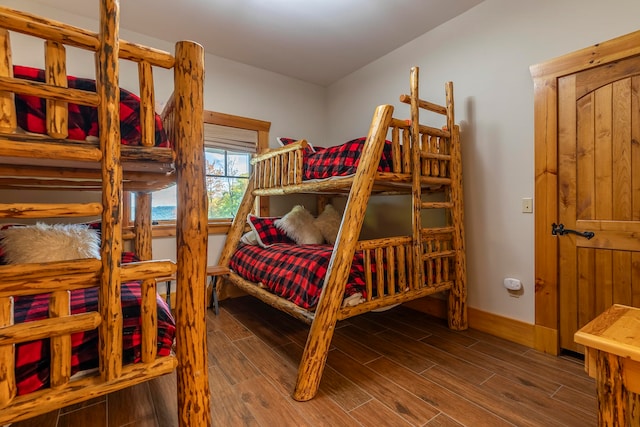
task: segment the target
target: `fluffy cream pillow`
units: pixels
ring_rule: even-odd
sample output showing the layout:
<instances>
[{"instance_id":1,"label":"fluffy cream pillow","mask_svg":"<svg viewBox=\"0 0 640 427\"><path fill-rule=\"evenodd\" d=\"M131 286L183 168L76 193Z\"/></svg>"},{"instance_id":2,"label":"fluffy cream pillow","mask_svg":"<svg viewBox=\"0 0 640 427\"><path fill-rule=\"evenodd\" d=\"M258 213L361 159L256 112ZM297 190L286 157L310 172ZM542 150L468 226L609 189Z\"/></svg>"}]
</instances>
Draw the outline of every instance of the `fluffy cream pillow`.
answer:
<instances>
[{"instance_id":1,"label":"fluffy cream pillow","mask_svg":"<svg viewBox=\"0 0 640 427\"><path fill-rule=\"evenodd\" d=\"M9 264L34 263L70 260L88 258L100 258L100 240L97 230L90 229L86 224L61 224L49 225L38 222L36 225L10 228L0 231L0 245L3 250L5 262Z\"/></svg>"},{"instance_id":2,"label":"fluffy cream pillow","mask_svg":"<svg viewBox=\"0 0 640 427\"><path fill-rule=\"evenodd\" d=\"M320 231L327 243L335 244L342 219L341 214L330 204L325 206L325 208L321 214L314 220L314 224Z\"/></svg>"},{"instance_id":3,"label":"fluffy cream pillow","mask_svg":"<svg viewBox=\"0 0 640 427\"><path fill-rule=\"evenodd\" d=\"M249 245L259 245L257 235L255 231L251 230L243 234L240 240L241 243Z\"/></svg>"},{"instance_id":4,"label":"fluffy cream pillow","mask_svg":"<svg viewBox=\"0 0 640 427\"><path fill-rule=\"evenodd\" d=\"M314 224L315 219L311 213L306 210L303 206L297 205L288 213L281 218L275 221L274 225L281 230L290 238L298 244L320 244L324 242L324 238L320 230Z\"/></svg>"}]
</instances>

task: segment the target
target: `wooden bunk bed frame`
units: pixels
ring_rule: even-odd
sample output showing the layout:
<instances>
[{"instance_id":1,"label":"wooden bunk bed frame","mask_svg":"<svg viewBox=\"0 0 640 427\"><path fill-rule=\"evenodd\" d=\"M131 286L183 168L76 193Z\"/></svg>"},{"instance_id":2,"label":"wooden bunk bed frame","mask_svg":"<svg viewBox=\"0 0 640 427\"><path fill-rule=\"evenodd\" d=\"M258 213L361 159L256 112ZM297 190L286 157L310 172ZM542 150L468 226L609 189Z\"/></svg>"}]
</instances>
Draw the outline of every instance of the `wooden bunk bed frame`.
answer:
<instances>
[{"instance_id":1,"label":"wooden bunk bed frame","mask_svg":"<svg viewBox=\"0 0 640 427\"><path fill-rule=\"evenodd\" d=\"M0 7L0 189L82 189L102 192L102 203L0 203L0 219L101 217L101 258L34 264L0 265L0 425L25 419L143 382L176 371L180 426L209 426L211 421L206 342L205 303L207 232L207 210L203 149L203 105L204 51L199 44L186 41L176 43L174 55L119 39L119 0L100 0L100 30L96 33L9 8ZM44 338L52 340L51 387L16 397L14 345L23 341ZM177 261L151 259L151 192L175 184L177 188ZM119 59L138 63L140 89L142 146L120 146L120 135L119 100ZM132 280L142 281L142 363L122 366L122 310L120 306L120 283ZM177 278L176 339L175 355L158 357L156 353L156 278L173 275ZM10 42L10 31L44 39L46 84L14 78ZM153 147L154 110L153 66L174 70L174 91L165 124L173 149ZM71 333L97 328L99 332L99 368L97 374L70 379ZM65 46L83 49L95 56L97 93L67 89ZM23 134L17 127L14 97L18 93L47 98L47 135ZM67 102L97 107L100 126L99 143L67 140ZM51 293L49 319L13 325L12 296ZM137 192L134 249L143 262L120 265L122 249L123 191ZM69 290L99 286L99 312L71 315L69 309Z\"/></svg>"},{"instance_id":2,"label":"wooden bunk bed frame","mask_svg":"<svg viewBox=\"0 0 640 427\"><path fill-rule=\"evenodd\" d=\"M227 267L245 229L245 220L253 208L255 197L305 193L311 193L324 196L340 194L348 196L340 228L326 275L320 299L314 310L305 310L232 272L219 278L217 290L220 299L224 299L229 292L224 286L228 283L311 325L309 334L299 368L293 398L300 401L312 399L317 392L336 322L363 313L448 290L448 323L450 328L460 330L467 329L466 286L466 271L464 245L461 154L458 126L454 122L453 83L445 84L446 106L437 105L420 99L418 91L418 67L413 67L410 74L410 95L402 95L399 100L410 105L411 121L392 118L394 108L390 105L379 106L375 111L355 176L310 182L302 181L303 151L307 144L304 140L256 155L252 161L254 168L253 177L229 233L219 261L220 265ZM368 200L374 194L412 194L412 235L405 236L358 241ZM368 261L377 263L377 271L383 271L383 261L387 274L378 274L374 282L371 274L366 275L367 300L353 307L341 307L345 286L355 251L363 251L366 271ZM422 225L422 210L445 210L448 225L428 228ZM393 152L393 172L381 172L377 169L387 136L391 139ZM445 116L446 122L442 129L420 124L419 110L426 110ZM444 193L444 201L424 201L422 195L431 192Z\"/></svg>"}]
</instances>

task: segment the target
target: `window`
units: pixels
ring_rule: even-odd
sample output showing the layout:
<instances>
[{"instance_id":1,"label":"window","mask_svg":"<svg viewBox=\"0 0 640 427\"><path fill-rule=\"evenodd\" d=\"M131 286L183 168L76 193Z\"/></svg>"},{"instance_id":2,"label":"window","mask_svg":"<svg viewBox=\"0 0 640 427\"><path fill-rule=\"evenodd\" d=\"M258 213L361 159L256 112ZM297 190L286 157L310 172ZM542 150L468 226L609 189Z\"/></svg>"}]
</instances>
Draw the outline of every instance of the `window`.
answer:
<instances>
[{"instance_id":1,"label":"window","mask_svg":"<svg viewBox=\"0 0 640 427\"><path fill-rule=\"evenodd\" d=\"M268 131L271 123L252 119L211 112L205 112L205 126L204 130L206 173L206 184L208 195L208 209L210 222L225 222L229 223L237 211L241 202L251 174L251 167L250 160L253 153L268 145ZM152 221L158 224L173 225L176 219L176 207L177 203L176 186L152 193ZM130 212L129 225L134 220L135 204L135 194L131 194L130 201Z\"/></svg>"},{"instance_id":2,"label":"window","mask_svg":"<svg viewBox=\"0 0 640 427\"><path fill-rule=\"evenodd\" d=\"M206 184L208 196L208 214L210 220L232 218L238 209L247 186L251 171L250 159L252 153L255 153L257 140L256 132L252 131L209 124L205 124L205 150L206 172Z\"/></svg>"}]
</instances>

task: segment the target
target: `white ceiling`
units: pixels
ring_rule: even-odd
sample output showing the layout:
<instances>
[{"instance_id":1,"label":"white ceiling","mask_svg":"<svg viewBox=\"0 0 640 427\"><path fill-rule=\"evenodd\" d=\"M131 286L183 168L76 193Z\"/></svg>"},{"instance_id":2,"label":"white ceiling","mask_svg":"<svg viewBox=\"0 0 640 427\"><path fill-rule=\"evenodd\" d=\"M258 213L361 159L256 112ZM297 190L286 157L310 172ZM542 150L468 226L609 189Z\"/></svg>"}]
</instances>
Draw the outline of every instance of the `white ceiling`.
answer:
<instances>
[{"instance_id":1,"label":"white ceiling","mask_svg":"<svg viewBox=\"0 0 640 427\"><path fill-rule=\"evenodd\" d=\"M121 27L170 42L187 39L200 42L208 53L319 85L326 86L473 7L483 0L165 0L125 0L120 2L121 14ZM55 7L80 15L94 18L98 16L98 0L55 0ZM51 6L51 0L35 0Z\"/></svg>"}]
</instances>

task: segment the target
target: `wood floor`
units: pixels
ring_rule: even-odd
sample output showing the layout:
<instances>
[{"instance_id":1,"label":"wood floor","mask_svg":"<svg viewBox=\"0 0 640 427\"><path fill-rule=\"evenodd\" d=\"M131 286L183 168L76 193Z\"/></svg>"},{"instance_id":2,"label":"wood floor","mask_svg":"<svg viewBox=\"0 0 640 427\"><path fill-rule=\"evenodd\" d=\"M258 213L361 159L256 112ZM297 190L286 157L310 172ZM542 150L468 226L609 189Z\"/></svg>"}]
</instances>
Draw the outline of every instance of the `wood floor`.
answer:
<instances>
[{"instance_id":1,"label":"wood floor","mask_svg":"<svg viewBox=\"0 0 640 427\"><path fill-rule=\"evenodd\" d=\"M298 426L427 426L431 427L460 426L593 426L597 425L594 381L584 373L582 361L569 357L555 357L472 330L461 332L450 331L442 321L403 307L398 307L384 313L371 313L339 322L318 396L309 402L295 402L290 396L296 376L296 369L306 337L307 326L250 297L222 302L220 315L208 314L208 339L213 426ZM46 427L81 426L101 427L144 426L176 426L175 376L165 377L92 401L13 425Z\"/></svg>"}]
</instances>

